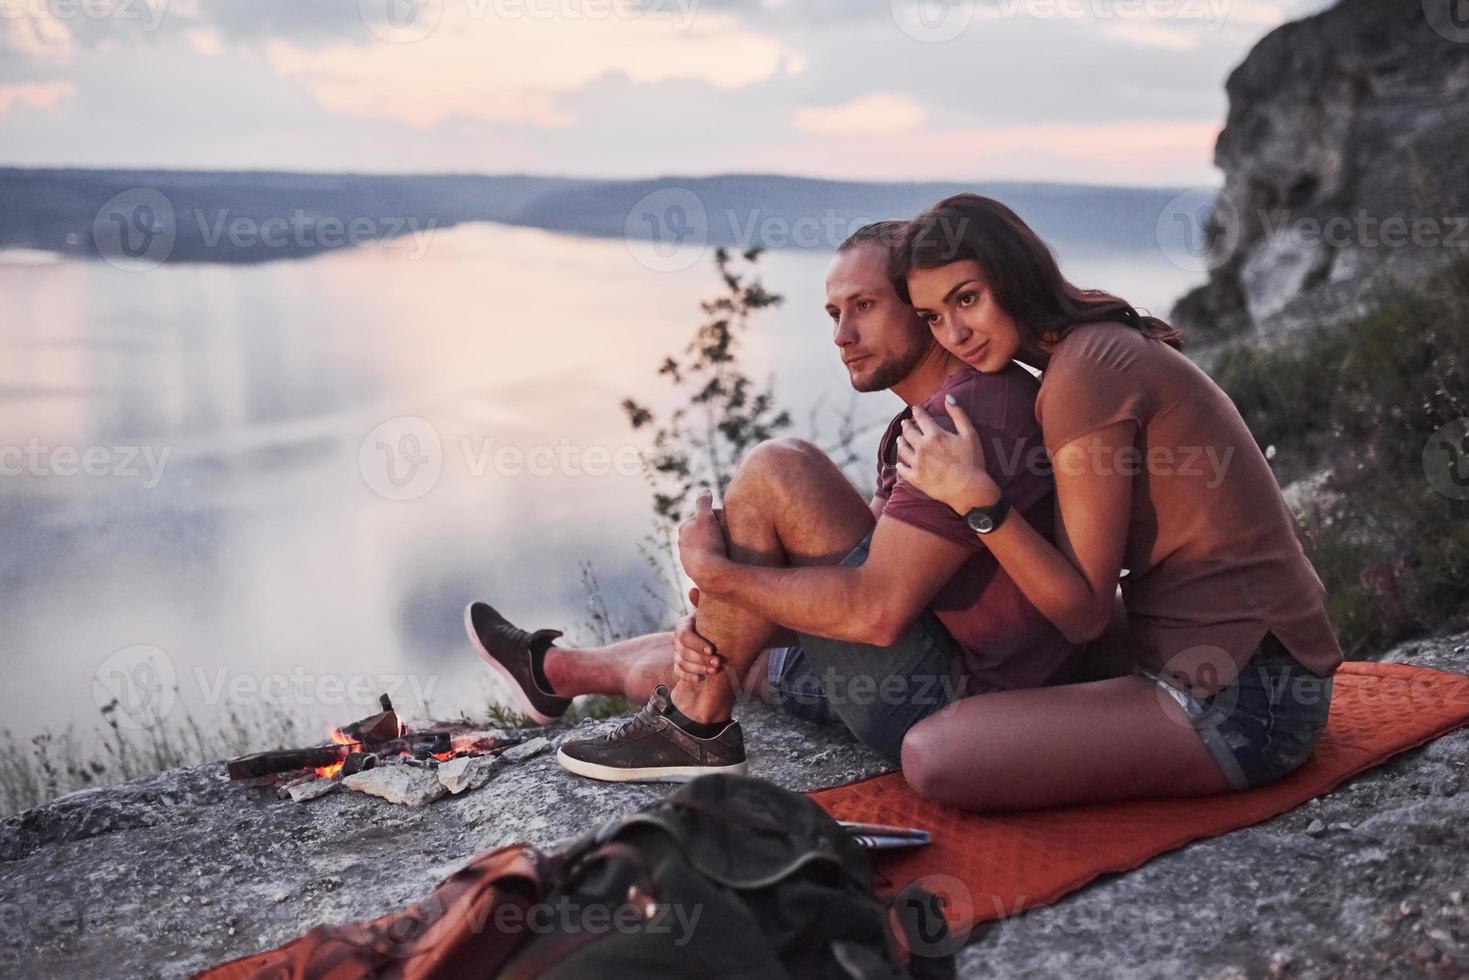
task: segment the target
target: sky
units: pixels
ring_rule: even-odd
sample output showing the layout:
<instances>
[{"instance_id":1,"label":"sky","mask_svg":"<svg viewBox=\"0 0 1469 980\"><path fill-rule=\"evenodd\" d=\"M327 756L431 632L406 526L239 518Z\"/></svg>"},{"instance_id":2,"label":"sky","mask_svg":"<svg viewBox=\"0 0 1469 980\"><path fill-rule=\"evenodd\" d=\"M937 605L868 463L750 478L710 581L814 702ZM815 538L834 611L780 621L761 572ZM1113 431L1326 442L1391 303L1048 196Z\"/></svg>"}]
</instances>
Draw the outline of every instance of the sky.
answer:
<instances>
[{"instance_id":1,"label":"sky","mask_svg":"<svg viewBox=\"0 0 1469 980\"><path fill-rule=\"evenodd\" d=\"M1279 24L1330 5L1320 0L356 0L0 0L0 162L13 165L335 171L517 173L618 177L753 172L870 180L1029 180L1168 187L1218 184L1212 149L1227 110L1223 81L1257 41Z\"/></svg>"}]
</instances>

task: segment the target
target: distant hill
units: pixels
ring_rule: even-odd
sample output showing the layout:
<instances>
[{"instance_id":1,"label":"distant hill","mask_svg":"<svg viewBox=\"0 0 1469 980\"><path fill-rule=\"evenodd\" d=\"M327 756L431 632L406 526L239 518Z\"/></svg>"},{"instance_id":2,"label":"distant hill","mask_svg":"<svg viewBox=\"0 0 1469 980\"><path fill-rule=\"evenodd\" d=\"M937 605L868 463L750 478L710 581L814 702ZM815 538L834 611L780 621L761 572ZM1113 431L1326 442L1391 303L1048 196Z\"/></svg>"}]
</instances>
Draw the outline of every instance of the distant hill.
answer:
<instances>
[{"instance_id":1,"label":"distant hill","mask_svg":"<svg viewBox=\"0 0 1469 980\"><path fill-rule=\"evenodd\" d=\"M863 220L909 216L941 197L960 190L978 191L1006 201L1054 245L1111 250L1157 249L1161 214L1179 190L1030 183L903 183L834 181L762 175L603 180L524 176L312 174L298 173L0 168L0 248L30 248L89 258L167 238L160 260L179 262L255 262L298 257L345 244L471 221L490 221L600 237L662 238L695 235L712 244L830 249Z\"/></svg>"}]
</instances>

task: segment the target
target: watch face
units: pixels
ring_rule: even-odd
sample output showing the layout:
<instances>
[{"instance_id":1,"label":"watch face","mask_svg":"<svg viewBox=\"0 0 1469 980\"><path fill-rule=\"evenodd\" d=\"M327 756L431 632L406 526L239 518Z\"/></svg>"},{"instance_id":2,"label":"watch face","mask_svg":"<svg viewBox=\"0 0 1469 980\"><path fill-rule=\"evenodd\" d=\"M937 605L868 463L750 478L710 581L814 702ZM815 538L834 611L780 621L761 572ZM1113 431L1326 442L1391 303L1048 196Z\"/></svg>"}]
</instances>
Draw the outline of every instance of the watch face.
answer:
<instances>
[{"instance_id":1,"label":"watch face","mask_svg":"<svg viewBox=\"0 0 1469 980\"><path fill-rule=\"evenodd\" d=\"M976 533L986 533L993 529L994 523L992 518L986 514L970 514L968 521L970 526Z\"/></svg>"}]
</instances>

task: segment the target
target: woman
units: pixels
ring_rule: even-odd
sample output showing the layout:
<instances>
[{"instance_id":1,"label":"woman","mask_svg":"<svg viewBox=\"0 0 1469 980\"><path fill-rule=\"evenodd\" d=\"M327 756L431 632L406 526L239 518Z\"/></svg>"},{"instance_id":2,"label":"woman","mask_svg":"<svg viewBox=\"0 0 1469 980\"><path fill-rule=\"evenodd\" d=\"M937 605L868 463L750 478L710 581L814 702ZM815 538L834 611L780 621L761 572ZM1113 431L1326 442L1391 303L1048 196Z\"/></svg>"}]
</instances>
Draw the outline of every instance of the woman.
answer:
<instances>
[{"instance_id":1,"label":"woman","mask_svg":"<svg viewBox=\"0 0 1469 980\"><path fill-rule=\"evenodd\" d=\"M980 372L1001 371L1013 358L1042 371L1036 412L1057 485L1057 534L1054 546L1001 501L991 470L1024 462L988 458L974 422L951 404L952 433L918 409L898 442L899 477L963 515L1029 599L1074 642L1087 642L1104 631L1121 581L1136 673L1098 682L973 696L912 727L901 748L904 774L920 794L966 808L995 809L1242 789L1271 782L1304 763L1326 721L1333 673L1343 658L1325 611L1323 587L1296 539L1294 520L1258 447L1228 397L1180 352L1179 333L1108 293L1078 289L1065 280L1047 247L1008 207L986 197L964 194L947 198L909 223L895 258L894 282L944 346Z\"/></svg>"}]
</instances>

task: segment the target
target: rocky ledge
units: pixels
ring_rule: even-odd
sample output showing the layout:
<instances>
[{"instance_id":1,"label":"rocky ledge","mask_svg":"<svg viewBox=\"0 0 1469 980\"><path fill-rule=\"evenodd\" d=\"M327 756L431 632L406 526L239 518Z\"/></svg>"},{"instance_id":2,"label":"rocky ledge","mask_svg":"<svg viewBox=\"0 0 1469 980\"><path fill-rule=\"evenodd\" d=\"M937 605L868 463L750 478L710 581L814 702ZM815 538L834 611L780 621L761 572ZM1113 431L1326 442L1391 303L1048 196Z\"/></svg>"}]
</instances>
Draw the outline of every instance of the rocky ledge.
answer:
<instances>
[{"instance_id":1,"label":"rocky ledge","mask_svg":"<svg viewBox=\"0 0 1469 980\"><path fill-rule=\"evenodd\" d=\"M412 901L478 852L517 840L547 846L666 793L667 786L602 784L571 777L549 751L497 771L487 786L412 808L355 793L336 792L301 803L227 782L221 764L171 771L129 783L72 794L0 822L0 975L19 977L175 977L281 942L318 923L372 917ZM1409 973L1469 976L1469 728L1405 754L1281 818L1169 853L1128 874L1105 878L1051 906L979 928L959 957L962 976L1180 977L1371 977ZM883 765L837 727L814 727L757 704L741 708L753 771L793 789L807 790L879 772ZM1469 673L1469 634L1404 645L1383 658ZM576 737L617 724L585 722ZM553 744L572 736L572 729L548 729Z\"/></svg>"},{"instance_id":2,"label":"rocky ledge","mask_svg":"<svg viewBox=\"0 0 1469 980\"><path fill-rule=\"evenodd\" d=\"M1469 185L1461 154L1469 127L1469 27L1448 0L1399 4L1377 0L1341 0L1322 13L1283 25L1263 38L1227 80L1229 116L1216 144L1214 160L1224 175L1224 186L1215 201L1208 282L1180 300L1170 318L1203 341L1236 334L1270 343L1295 329L1364 311L1388 281L1415 282L1446 261L1469 254Z\"/></svg>"}]
</instances>

